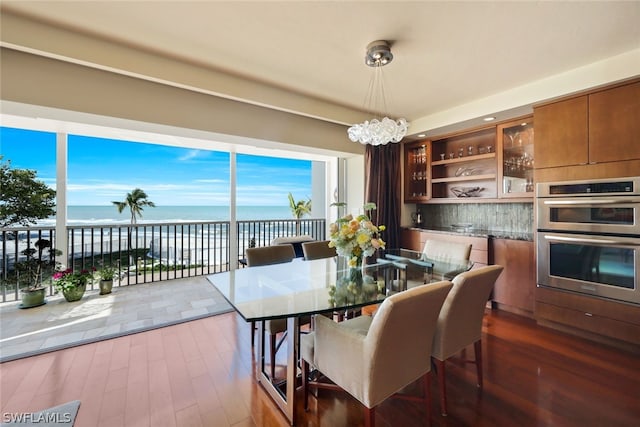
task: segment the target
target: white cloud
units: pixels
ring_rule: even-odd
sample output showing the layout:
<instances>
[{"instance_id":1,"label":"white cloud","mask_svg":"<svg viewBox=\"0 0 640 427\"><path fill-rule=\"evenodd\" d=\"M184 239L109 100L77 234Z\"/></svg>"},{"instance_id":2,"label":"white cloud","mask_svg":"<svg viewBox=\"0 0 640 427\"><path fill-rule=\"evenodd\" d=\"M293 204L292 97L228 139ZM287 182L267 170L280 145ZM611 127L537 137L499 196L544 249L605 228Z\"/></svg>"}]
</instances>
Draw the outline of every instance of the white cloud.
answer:
<instances>
[{"instance_id":1,"label":"white cloud","mask_svg":"<svg viewBox=\"0 0 640 427\"><path fill-rule=\"evenodd\" d=\"M180 161L188 161L195 158L202 157L203 154L209 154L206 152L201 151L203 150L186 150L186 151L182 156L178 157L179 162Z\"/></svg>"}]
</instances>

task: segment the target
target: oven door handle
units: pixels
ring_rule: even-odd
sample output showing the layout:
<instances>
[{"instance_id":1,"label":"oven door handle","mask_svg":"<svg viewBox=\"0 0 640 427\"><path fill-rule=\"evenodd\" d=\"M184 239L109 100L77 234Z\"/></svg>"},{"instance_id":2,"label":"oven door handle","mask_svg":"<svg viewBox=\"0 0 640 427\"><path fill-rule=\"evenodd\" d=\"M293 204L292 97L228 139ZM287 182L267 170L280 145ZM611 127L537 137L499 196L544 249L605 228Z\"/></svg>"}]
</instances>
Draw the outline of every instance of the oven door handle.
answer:
<instances>
[{"instance_id":1,"label":"oven door handle","mask_svg":"<svg viewBox=\"0 0 640 427\"><path fill-rule=\"evenodd\" d=\"M614 245L631 246L636 246L639 244L635 243L626 241L605 239L601 238L594 239L578 237L557 236L549 235L544 235L544 239L551 241L571 242L576 243L586 243Z\"/></svg>"},{"instance_id":2,"label":"oven door handle","mask_svg":"<svg viewBox=\"0 0 640 427\"><path fill-rule=\"evenodd\" d=\"M545 200L543 204L547 205L604 205L602 204L614 205L638 203L640 200L632 198L620 200L621 199L602 199L580 200Z\"/></svg>"}]
</instances>

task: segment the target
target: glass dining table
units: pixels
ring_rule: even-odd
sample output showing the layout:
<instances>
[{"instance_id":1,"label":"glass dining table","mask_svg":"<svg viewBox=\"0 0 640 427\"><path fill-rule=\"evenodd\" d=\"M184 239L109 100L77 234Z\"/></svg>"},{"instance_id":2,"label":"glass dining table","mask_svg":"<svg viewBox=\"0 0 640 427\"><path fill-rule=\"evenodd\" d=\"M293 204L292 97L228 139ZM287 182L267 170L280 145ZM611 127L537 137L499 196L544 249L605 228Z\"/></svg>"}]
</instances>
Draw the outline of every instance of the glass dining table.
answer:
<instances>
[{"instance_id":1,"label":"glass dining table","mask_svg":"<svg viewBox=\"0 0 640 427\"><path fill-rule=\"evenodd\" d=\"M452 280L455 276L472 268L474 262L467 260L461 260L450 258L435 259L427 258L423 252L399 248L397 249L387 249L379 251L377 263L393 263L397 274L396 278L393 282L394 290L402 291L408 288L422 284L426 284L442 280Z\"/></svg>"},{"instance_id":2,"label":"glass dining table","mask_svg":"<svg viewBox=\"0 0 640 427\"><path fill-rule=\"evenodd\" d=\"M256 378L286 416L291 425L295 425L295 391L298 381L299 319L304 316L357 310L368 305L381 303L391 293L404 290L402 284L398 290L398 283L406 282L409 273L433 275L453 271L453 264L421 259L415 251L391 250L377 253L378 258L366 265L362 270L361 284L357 273L355 277L358 283L354 285L354 271L348 267L344 258L339 257L307 261L299 258L287 263L251 267L214 274L206 277L246 322L254 321L258 326L258 361L256 371ZM287 319L286 346L287 353L286 376L282 378L270 378L268 364L276 361L267 360L265 349L264 321L272 319Z\"/></svg>"}]
</instances>

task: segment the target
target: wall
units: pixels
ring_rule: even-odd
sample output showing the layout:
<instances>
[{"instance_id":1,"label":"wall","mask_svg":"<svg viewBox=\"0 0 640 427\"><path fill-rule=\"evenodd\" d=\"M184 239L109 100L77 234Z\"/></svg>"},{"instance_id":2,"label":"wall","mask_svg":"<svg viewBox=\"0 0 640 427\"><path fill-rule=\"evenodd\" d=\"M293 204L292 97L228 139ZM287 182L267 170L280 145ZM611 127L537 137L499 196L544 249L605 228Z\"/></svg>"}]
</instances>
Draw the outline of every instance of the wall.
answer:
<instances>
[{"instance_id":1,"label":"wall","mask_svg":"<svg viewBox=\"0 0 640 427\"><path fill-rule=\"evenodd\" d=\"M364 153L363 147L348 140L345 126L209 95L92 68L9 49L1 48L0 55L1 97L3 101L34 105L90 114L214 133L221 135L250 138L254 141L276 141L287 144L360 155Z\"/></svg>"}]
</instances>

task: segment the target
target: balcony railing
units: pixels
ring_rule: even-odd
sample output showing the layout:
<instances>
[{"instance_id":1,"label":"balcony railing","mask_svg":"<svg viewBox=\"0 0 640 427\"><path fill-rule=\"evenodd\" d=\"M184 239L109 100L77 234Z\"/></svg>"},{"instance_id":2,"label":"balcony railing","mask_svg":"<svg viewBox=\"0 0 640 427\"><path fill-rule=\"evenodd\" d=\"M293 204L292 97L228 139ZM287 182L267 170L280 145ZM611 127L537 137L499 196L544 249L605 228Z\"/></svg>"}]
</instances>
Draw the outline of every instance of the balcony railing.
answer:
<instances>
[{"instance_id":1,"label":"balcony railing","mask_svg":"<svg viewBox=\"0 0 640 427\"><path fill-rule=\"evenodd\" d=\"M157 223L111 226L67 226L67 256L65 265L76 270L116 266L121 272L119 280L114 281L114 287L211 274L230 269L230 221L210 222ZM51 227L14 227L0 229L0 247L1 255L0 274L2 302L19 300L19 288L28 285L26 275L20 269L29 256L25 250L31 248L31 257L44 267L40 272L38 282L47 288L49 296L55 292L51 278L55 264L47 247L50 242L51 250L56 248L55 228ZM274 238L304 234L318 240L326 239L326 221L322 219L275 219L271 220L247 220L237 221L237 260L243 259L246 248L254 246L267 246ZM97 283L93 283L88 288L97 287Z\"/></svg>"}]
</instances>

